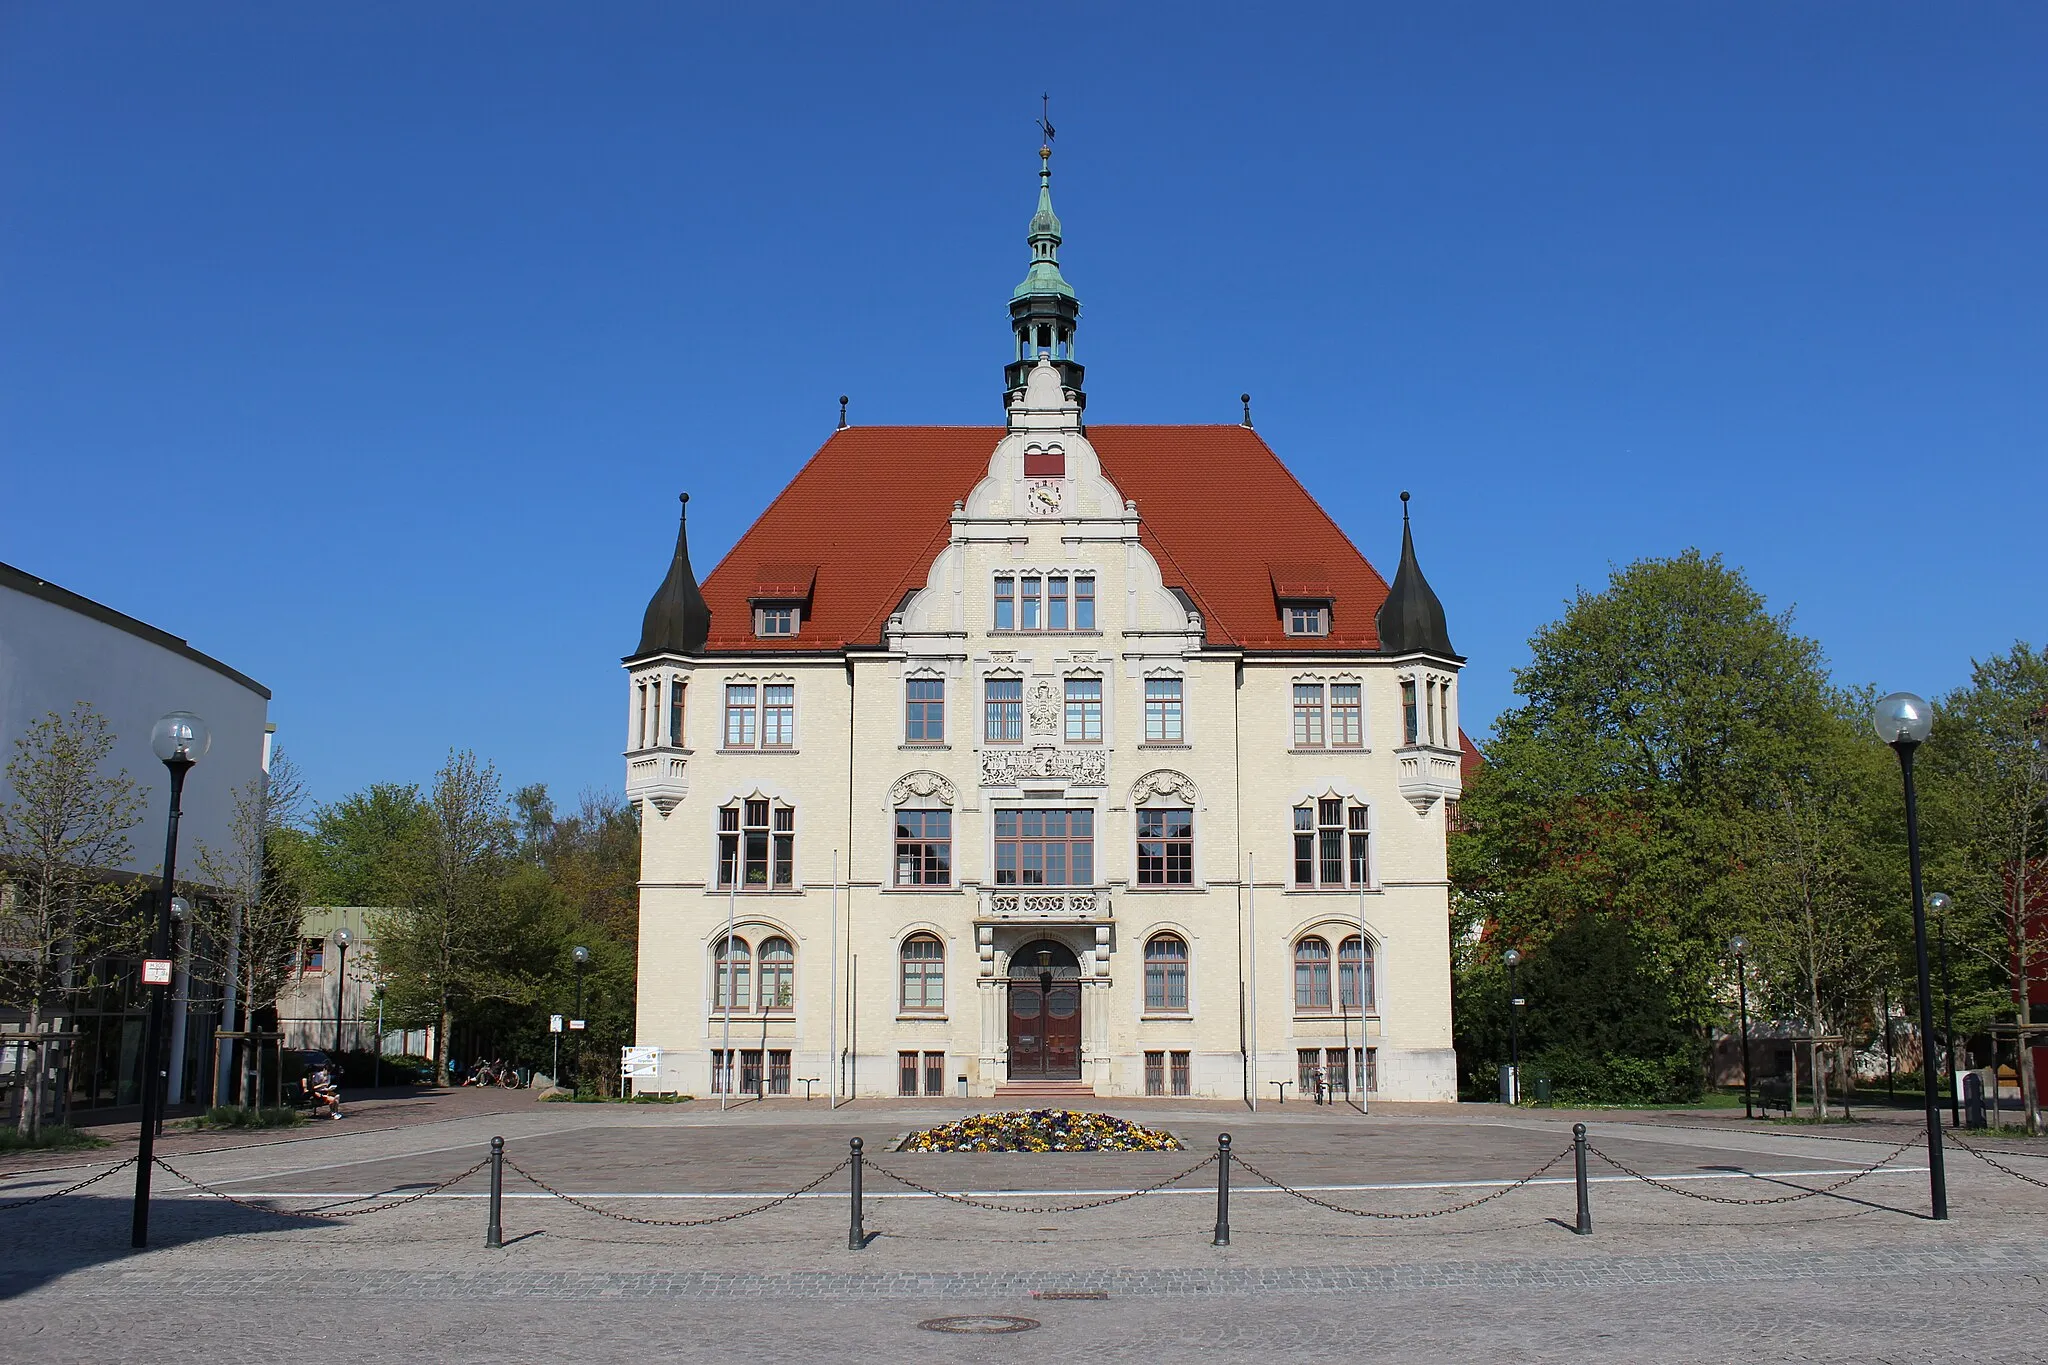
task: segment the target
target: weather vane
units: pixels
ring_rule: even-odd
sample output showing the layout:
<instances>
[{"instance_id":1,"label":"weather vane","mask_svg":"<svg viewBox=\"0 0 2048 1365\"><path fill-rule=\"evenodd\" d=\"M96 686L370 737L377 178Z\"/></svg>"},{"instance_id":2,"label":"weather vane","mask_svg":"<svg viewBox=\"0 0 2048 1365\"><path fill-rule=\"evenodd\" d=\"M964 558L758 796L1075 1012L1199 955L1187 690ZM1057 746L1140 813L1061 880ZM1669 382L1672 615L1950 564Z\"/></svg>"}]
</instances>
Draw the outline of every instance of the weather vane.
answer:
<instances>
[{"instance_id":1,"label":"weather vane","mask_svg":"<svg viewBox=\"0 0 2048 1365\"><path fill-rule=\"evenodd\" d=\"M1042 98L1042 111L1041 118L1036 121L1042 132L1045 145L1049 147L1055 136L1054 128L1049 121L1049 93L1043 93Z\"/></svg>"}]
</instances>

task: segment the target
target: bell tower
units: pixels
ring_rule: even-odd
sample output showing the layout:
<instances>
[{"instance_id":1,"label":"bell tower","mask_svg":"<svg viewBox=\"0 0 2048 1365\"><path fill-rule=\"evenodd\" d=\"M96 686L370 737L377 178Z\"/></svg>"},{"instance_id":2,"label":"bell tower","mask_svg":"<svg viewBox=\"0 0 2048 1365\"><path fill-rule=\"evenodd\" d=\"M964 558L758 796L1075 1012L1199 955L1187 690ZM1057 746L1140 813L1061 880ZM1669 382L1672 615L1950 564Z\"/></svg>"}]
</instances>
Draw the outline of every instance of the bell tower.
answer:
<instances>
[{"instance_id":1,"label":"bell tower","mask_svg":"<svg viewBox=\"0 0 2048 1365\"><path fill-rule=\"evenodd\" d=\"M1039 150L1041 162L1038 203L1029 227L1031 262L1025 279L1015 288L1009 305L1016 353L1005 369L1006 407L1022 397L1030 371L1040 358L1049 359L1059 372L1062 386L1078 408L1084 405L1083 368L1074 358L1074 337L1080 309L1074 290L1062 276L1058 259L1062 225L1053 208L1050 187L1051 125L1041 119L1045 139Z\"/></svg>"}]
</instances>

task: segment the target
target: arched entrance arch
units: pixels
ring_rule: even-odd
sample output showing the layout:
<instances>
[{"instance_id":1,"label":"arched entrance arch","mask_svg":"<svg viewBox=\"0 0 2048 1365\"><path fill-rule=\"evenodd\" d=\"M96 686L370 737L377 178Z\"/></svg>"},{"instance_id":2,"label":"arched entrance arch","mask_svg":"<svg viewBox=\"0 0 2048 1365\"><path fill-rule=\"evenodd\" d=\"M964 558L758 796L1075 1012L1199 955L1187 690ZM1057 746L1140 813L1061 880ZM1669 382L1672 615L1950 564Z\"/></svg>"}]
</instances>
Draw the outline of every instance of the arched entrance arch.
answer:
<instances>
[{"instance_id":1,"label":"arched entrance arch","mask_svg":"<svg viewBox=\"0 0 2048 1365\"><path fill-rule=\"evenodd\" d=\"M1008 976L1008 1073L1011 1080L1079 1079L1081 1075L1081 989L1079 960L1071 949L1055 940L1044 939L1025 944L1011 955Z\"/></svg>"}]
</instances>

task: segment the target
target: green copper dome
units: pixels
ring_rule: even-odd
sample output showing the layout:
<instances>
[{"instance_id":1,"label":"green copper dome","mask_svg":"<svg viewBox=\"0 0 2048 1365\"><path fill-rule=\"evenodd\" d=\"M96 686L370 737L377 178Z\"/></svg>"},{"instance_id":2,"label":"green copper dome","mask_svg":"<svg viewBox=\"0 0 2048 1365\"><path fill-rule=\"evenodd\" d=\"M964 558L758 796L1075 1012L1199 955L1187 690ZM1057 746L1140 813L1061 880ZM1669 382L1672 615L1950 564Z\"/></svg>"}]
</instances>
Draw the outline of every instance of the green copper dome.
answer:
<instances>
[{"instance_id":1,"label":"green copper dome","mask_svg":"<svg viewBox=\"0 0 2048 1365\"><path fill-rule=\"evenodd\" d=\"M1028 239L1032 249L1032 263L1026 277L1013 292L1013 301L1036 295L1054 295L1072 299L1076 297L1073 288L1063 279L1058 262L1058 248L1062 239L1061 223L1053 207L1050 189L1049 156L1042 152L1041 186L1036 210L1030 222Z\"/></svg>"}]
</instances>

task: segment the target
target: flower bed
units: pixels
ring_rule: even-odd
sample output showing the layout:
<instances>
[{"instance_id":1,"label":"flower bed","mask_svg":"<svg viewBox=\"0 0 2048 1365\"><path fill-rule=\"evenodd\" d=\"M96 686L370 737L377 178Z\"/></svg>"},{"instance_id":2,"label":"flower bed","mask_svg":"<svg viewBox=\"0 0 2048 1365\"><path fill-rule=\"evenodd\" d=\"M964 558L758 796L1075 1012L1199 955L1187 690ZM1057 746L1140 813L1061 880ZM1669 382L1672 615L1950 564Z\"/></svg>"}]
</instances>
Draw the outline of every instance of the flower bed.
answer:
<instances>
[{"instance_id":1,"label":"flower bed","mask_svg":"<svg viewBox=\"0 0 2048 1365\"><path fill-rule=\"evenodd\" d=\"M1169 1132L1145 1127L1111 1115L1059 1109L980 1114L909 1135L897 1149L908 1152L1096 1152L1183 1150L1183 1144Z\"/></svg>"}]
</instances>

